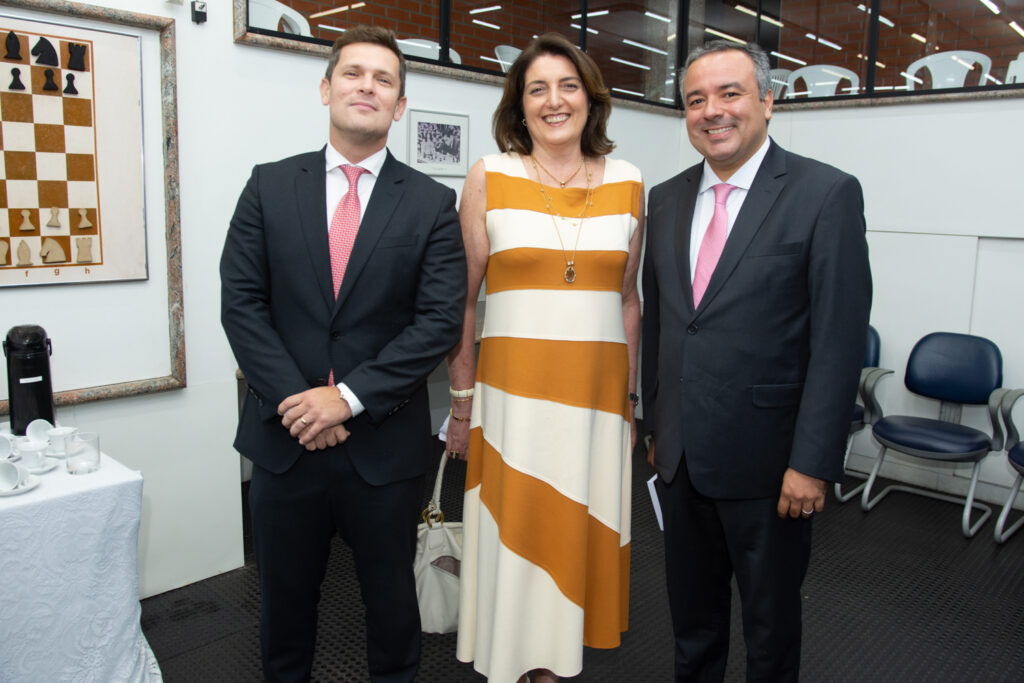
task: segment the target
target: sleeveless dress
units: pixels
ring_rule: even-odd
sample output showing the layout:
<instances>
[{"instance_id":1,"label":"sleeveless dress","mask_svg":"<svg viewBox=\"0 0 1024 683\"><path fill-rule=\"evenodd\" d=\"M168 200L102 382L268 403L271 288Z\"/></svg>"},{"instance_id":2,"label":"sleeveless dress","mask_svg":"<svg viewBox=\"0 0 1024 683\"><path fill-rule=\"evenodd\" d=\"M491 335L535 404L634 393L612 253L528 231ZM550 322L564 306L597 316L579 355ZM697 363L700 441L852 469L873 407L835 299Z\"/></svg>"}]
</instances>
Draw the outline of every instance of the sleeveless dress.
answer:
<instances>
[{"instance_id":1,"label":"sleeveless dress","mask_svg":"<svg viewBox=\"0 0 1024 683\"><path fill-rule=\"evenodd\" d=\"M607 158L603 183L595 189L577 241L576 219L584 207L586 189L544 187L562 221L550 214L536 182L527 176L521 156L508 154L486 156L486 227L491 246L485 280L486 308L473 402L464 509L464 538L457 657L496 682L514 681L529 669L546 668L565 678L582 671L582 647L615 648L627 626L630 551L630 433L628 419L628 357L620 293L631 239L637 227L642 189L640 170L627 162ZM565 282L566 257L572 258L574 244L576 280Z\"/></svg>"}]
</instances>

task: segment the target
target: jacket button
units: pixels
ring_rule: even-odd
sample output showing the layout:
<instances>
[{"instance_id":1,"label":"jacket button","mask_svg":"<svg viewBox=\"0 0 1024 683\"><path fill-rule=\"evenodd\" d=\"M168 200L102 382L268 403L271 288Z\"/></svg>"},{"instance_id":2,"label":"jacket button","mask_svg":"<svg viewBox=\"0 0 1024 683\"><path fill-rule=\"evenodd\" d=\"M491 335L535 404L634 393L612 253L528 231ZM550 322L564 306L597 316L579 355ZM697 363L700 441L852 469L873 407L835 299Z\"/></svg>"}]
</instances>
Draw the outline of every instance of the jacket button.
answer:
<instances>
[{"instance_id":1,"label":"jacket button","mask_svg":"<svg viewBox=\"0 0 1024 683\"><path fill-rule=\"evenodd\" d=\"M336 331L332 331L330 335L330 339L333 341L337 341L341 336L340 332Z\"/></svg>"},{"instance_id":2,"label":"jacket button","mask_svg":"<svg viewBox=\"0 0 1024 683\"><path fill-rule=\"evenodd\" d=\"M326 386L327 384L327 378L320 377L316 377L314 381L314 384L318 386Z\"/></svg>"},{"instance_id":3,"label":"jacket button","mask_svg":"<svg viewBox=\"0 0 1024 683\"><path fill-rule=\"evenodd\" d=\"M697 333L698 329L699 329L697 325L691 323L687 328L687 333L692 335Z\"/></svg>"}]
</instances>

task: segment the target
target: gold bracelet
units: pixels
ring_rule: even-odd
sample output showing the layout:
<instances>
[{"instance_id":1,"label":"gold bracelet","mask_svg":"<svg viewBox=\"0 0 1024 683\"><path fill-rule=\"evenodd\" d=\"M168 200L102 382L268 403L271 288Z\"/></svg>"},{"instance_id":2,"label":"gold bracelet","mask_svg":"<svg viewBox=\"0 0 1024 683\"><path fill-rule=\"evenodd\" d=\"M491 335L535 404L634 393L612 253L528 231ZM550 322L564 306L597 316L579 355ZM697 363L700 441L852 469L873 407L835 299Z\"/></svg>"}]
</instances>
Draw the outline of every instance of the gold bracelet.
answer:
<instances>
[{"instance_id":1,"label":"gold bracelet","mask_svg":"<svg viewBox=\"0 0 1024 683\"><path fill-rule=\"evenodd\" d=\"M449 386L449 393L451 397L456 398L467 398L473 396L475 391L475 387L471 387L467 389L457 390Z\"/></svg>"},{"instance_id":2,"label":"gold bracelet","mask_svg":"<svg viewBox=\"0 0 1024 683\"><path fill-rule=\"evenodd\" d=\"M451 418L452 419L458 422L468 422L472 419L469 417L456 417L450 409L449 413Z\"/></svg>"},{"instance_id":3,"label":"gold bracelet","mask_svg":"<svg viewBox=\"0 0 1024 683\"><path fill-rule=\"evenodd\" d=\"M453 402L458 402L462 403L466 402L470 402L474 399L471 395L470 397L466 397L462 398L452 397L451 400Z\"/></svg>"}]
</instances>

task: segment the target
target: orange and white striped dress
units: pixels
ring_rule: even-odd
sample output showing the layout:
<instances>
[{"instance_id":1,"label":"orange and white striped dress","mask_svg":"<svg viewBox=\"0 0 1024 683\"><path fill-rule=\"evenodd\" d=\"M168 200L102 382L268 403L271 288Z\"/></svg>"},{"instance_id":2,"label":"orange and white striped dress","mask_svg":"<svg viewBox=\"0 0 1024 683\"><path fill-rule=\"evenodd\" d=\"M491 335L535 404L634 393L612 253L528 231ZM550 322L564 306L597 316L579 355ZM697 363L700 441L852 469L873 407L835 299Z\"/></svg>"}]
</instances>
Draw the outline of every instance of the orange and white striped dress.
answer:
<instances>
[{"instance_id":1,"label":"orange and white striped dress","mask_svg":"<svg viewBox=\"0 0 1024 683\"><path fill-rule=\"evenodd\" d=\"M642 187L639 169L624 161L606 158L603 183L594 190L578 242L573 284L565 282L565 255L543 197L517 154L486 155L486 227L491 246L486 275L486 310L475 386L464 507L464 536L457 657L496 682L514 681L529 669L546 668L563 677L575 676L582 669L582 647L611 648L618 646L628 618L630 518L630 474L628 406L628 357L620 296L630 240L637 228ZM557 220L568 257L578 239L574 221L584 206L586 189L545 187L556 211L571 220Z\"/></svg>"}]
</instances>

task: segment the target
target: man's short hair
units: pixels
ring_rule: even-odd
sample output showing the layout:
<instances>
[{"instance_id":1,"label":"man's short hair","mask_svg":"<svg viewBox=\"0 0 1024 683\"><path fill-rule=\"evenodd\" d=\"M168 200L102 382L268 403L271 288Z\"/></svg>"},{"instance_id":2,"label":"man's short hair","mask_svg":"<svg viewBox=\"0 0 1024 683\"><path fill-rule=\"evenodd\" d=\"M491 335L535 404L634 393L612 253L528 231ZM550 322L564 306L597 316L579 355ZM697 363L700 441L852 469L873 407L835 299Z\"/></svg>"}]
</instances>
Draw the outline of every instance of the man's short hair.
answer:
<instances>
[{"instance_id":1,"label":"man's short hair","mask_svg":"<svg viewBox=\"0 0 1024 683\"><path fill-rule=\"evenodd\" d=\"M333 72L339 60L342 48L348 45L358 43L368 43L382 46L392 51L399 60L399 97L404 97L406 77L406 62L404 56L399 47L393 31L381 27L364 25L358 25L347 29L333 44L328 60L325 77L330 80Z\"/></svg>"},{"instance_id":2,"label":"man's short hair","mask_svg":"<svg viewBox=\"0 0 1024 683\"><path fill-rule=\"evenodd\" d=\"M764 100L771 88L770 66L767 53L756 43L741 44L724 40L714 40L696 48L691 51L677 77L677 83L685 105L684 79L687 70L695 61L709 54L731 51L737 51L747 55L753 63L755 68L755 76L758 87L759 100Z\"/></svg>"}]
</instances>

